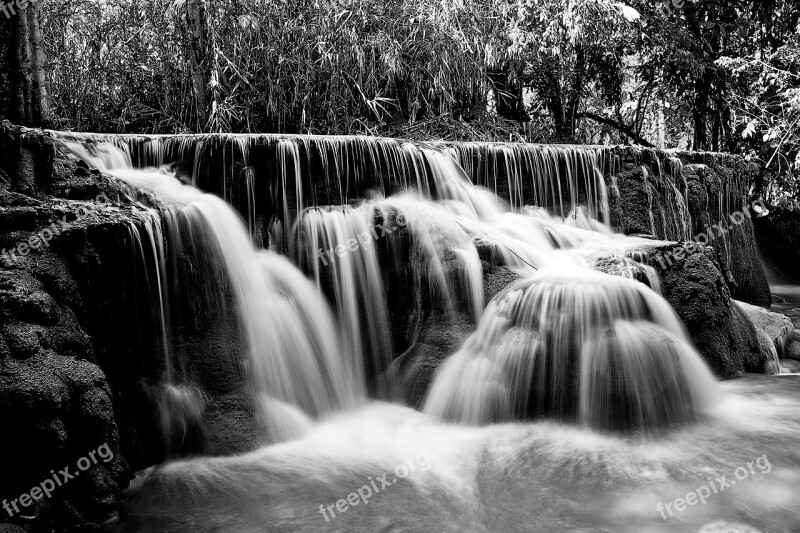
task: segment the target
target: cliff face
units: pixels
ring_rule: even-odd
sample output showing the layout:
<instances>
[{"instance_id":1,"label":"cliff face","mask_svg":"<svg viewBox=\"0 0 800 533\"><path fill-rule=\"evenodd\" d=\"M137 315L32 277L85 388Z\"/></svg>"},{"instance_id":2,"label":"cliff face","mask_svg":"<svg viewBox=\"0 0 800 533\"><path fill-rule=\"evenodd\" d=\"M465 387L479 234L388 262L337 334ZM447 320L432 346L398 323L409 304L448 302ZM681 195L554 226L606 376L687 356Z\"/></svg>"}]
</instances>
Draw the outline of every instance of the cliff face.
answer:
<instances>
[{"instance_id":1,"label":"cliff face","mask_svg":"<svg viewBox=\"0 0 800 533\"><path fill-rule=\"evenodd\" d=\"M113 196L112 185L87 172L84 180L74 180L69 195L77 199L71 201L44 194L47 187L66 175L65 166L45 168L38 156L54 152L54 146L39 135L22 140L2 131L2 173L10 179L0 183L0 345L0 418L3 434L0 451L7 460L7 471L0 479L0 496L9 501L18 499L65 467L74 474L77 460L105 445L112 457L94 464L85 472L57 487L48 498L18 503L20 512L3 520L27 524L35 530L50 530L101 522L115 514L119 488L127 483L128 466L120 446L119 403L107 376L99 367L103 360L135 361L136 341L114 320L123 310L113 305L130 286L119 282L125 277L125 260L130 254L124 232L133 213L93 201L104 191ZM106 342L117 333L116 342Z\"/></svg>"},{"instance_id":2,"label":"cliff face","mask_svg":"<svg viewBox=\"0 0 800 533\"><path fill-rule=\"evenodd\" d=\"M769 286L760 260L754 232L755 206L748 203L748 186L759 167L740 158L724 154L675 153L670 172L657 152L649 150L636 153L629 149L625 153L621 171L610 179L609 197L612 227L623 233L652 235L660 239L674 241L693 241L714 247L716 260L722 269L733 298L768 308L771 304Z\"/></svg>"},{"instance_id":3,"label":"cliff face","mask_svg":"<svg viewBox=\"0 0 800 533\"><path fill-rule=\"evenodd\" d=\"M6 123L0 130L0 339L0 427L6 438L0 439L0 454L8 459L5 473L0 478L0 500L16 501L20 512L3 510L0 521L23 525L31 531L72 531L83 526L101 524L117 514L119 494L127 485L131 472L173 457L198 452L227 454L253 447L249 400L236 366L235 316L203 306L198 294L189 292L175 323L174 359L186 377L205 397L207 426L196 435L165 443L158 415L165 364L158 321L153 318L158 304L145 257L147 249L135 236L145 234L144 224L150 215L148 197L135 198L117 182L66 158L49 136L30 131L23 134ZM21 503L20 497L66 467L74 475L78 460L104 446L111 458L100 460L44 497Z\"/></svg>"}]
</instances>

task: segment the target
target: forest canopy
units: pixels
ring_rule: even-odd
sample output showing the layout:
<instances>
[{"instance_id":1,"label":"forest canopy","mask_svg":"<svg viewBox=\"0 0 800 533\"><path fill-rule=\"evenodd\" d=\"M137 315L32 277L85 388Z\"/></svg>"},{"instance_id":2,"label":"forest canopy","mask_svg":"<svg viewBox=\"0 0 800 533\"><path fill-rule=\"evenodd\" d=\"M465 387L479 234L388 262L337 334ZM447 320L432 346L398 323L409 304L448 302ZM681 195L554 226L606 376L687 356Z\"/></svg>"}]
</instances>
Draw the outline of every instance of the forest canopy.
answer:
<instances>
[{"instance_id":1,"label":"forest canopy","mask_svg":"<svg viewBox=\"0 0 800 533\"><path fill-rule=\"evenodd\" d=\"M733 152L762 160L767 169L766 194L799 196L797 175L800 171L800 3L795 0L737 1L473 0L41 0L43 41L48 64L46 82L54 126L60 129L109 132L267 132L386 135L421 138L610 144L631 143L660 147Z\"/></svg>"}]
</instances>

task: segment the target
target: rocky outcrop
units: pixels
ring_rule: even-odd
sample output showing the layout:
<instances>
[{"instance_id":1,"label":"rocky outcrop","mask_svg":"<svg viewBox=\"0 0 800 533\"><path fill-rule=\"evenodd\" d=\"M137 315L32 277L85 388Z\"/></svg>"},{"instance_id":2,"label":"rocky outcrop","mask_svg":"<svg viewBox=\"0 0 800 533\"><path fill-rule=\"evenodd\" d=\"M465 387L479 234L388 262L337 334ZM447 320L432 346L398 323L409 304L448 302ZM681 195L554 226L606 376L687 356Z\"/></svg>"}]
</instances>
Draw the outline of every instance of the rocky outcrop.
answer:
<instances>
[{"instance_id":1,"label":"rocky outcrop","mask_svg":"<svg viewBox=\"0 0 800 533\"><path fill-rule=\"evenodd\" d=\"M735 298L768 308L771 303L768 283L760 260L755 238L753 222L756 212L748 200L748 186L758 168L739 158L722 154L697 154L681 153L666 162L657 152L645 150L640 152L626 152L620 172L608 179L612 226L622 233L651 235L661 240L676 241L694 240L714 248L716 262L721 266L730 290Z\"/></svg>"},{"instance_id":2,"label":"rocky outcrop","mask_svg":"<svg viewBox=\"0 0 800 533\"><path fill-rule=\"evenodd\" d=\"M774 373L775 369L771 366L774 359L760 341L756 330L741 308L734 303L724 277L716 261L716 251L709 247L697 247L692 243L686 247L657 245L630 253L644 254L649 258L648 262L657 272L661 282L662 294L678 313L696 347L717 376L724 378L736 377L743 372ZM601 260L598 264L599 269L614 274L613 263ZM674 257L673 261L662 260L666 256Z\"/></svg>"},{"instance_id":3,"label":"rocky outcrop","mask_svg":"<svg viewBox=\"0 0 800 533\"><path fill-rule=\"evenodd\" d=\"M786 348L794 338L795 334L795 329L791 320L786 316L782 314L768 311L760 307L737 301L736 303L743 311L754 325L758 331L763 332L774 348L778 355L782 358L786 352Z\"/></svg>"},{"instance_id":4,"label":"rocky outcrop","mask_svg":"<svg viewBox=\"0 0 800 533\"><path fill-rule=\"evenodd\" d=\"M388 372L386 379L399 387L400 398L408 405L418 409L422 407L430 387L441 364L458 349L466 338L474 330L474 324L463 314L438 314L427 318L422 323L417 341L394 362Z\"/></svg>"},{"instance_id":5,"label":"rocky outcrop","mask_svg":"<svg viewBox=\"0 0 800 533\"><path fill-rule=\"evenodd\" d=\"M119 493L126 487L131 472L163 461L166 457L196 453L227 455L253 449L258 443L250 402L238 363L236 318L230 312L205 305L200 284L191 282L194 272L189 266L180 270L193 289L174 301L173 361L180 391L194 390L200 398L199 426L182 436L164 441L158 405L163 401L165 362L153 285L154 273L148 270L144 247L136 248L135 237L147 234L142 224L149 216L150 198L63 156L46 159L41 155L59 151L46 134L29 130L21 132L4 124L0 130L0 304L0 422L4 436L0 441L0 453L6 460L0 483L0 501L18 499L66 466L73 472L78 460L106 445L112 458L100 461L49 495L0 520L25 527L29 531L71 531L80 528L95 528L116 514Z\"/></svg>"},{"instance_id":6,"label":"rocky outcrop","mask_svg":"<svg viewBox=\"0 0 800 533\"><path fill-rule=\"evenodd\" d=\"M6 520L25 524L33 530L57 530L89 523L101 523L115 515L118 493L127 483L128 468L120 447L120 438L114 410L114 396L106 376L97 364L99 354L81 323L87 309L78 289L79 283L70 273L70 259L60 255L57 250L63 243L77 237L78 226L73 221L69 229L62 227L58 240L54 237L24 255L0 257L0 417L6 437L0 441L0 452L7 460L4 474L0 479L0 495L11 502L52 476L51 471L67 468L74 473L76 461L104 445L113 456L90 467L86 472L53 491L50 497L41 499ZM4 222L0 242L7 250L14 243L28 243L45 228L36 219L49 215L76 216L76 208L62 203L41 202L32 212L28 208L35 200L0 192L7 203L0 211ZM99 228L114 222L95 220ZM15 206L7 207L9 198ZM88 251L77 249L81 255Z\"/></svg>"},{"instance_id":7,"label":"rocky outcrop","mask_svg":"<svg viewBox=\"0 0 800 533\"><path fill-rule=\"evenodd\" d=\"M435 312L420 319L413 344L395 360L383 379L398 386L398 398L408 405L418 408L422 407L431 384L441 364L459 349L465 340L475 329L474 320L462 313ZM512 283L520 279L520 275L508 268L493 265L484 261L484 298L487 303Z\"/></svg>"},{"instance_id":8,"label":"rocky outcrop","mask_svg":"<svg viewBox=\"0 0 800 533\"><path fill-rule=\"evenodd\" d=\"M40 131L35 130L21 129L6 121L0 121L0 183L4 182L19 192L27 194L34 194L48 184L60 173L56 168L64 162L59 161L58 154L55 144L50 137Z\"/></svg>"},{"instance_id":9,"label":"rocky outcrop","mask_svg":"<svg viewBox=\"0 0 800 533\"><path fill-rule=\"evenodd\" d=\"M765 351L759 340L757 331L744 313L733 302L720 270L705 254L694 253L679 267L662 269L659 265L663 294L676 310L686 326L697 348L718 376L724 378L736 377L743 372L773 373L771 355Z\"/></svg>"}]
</instances>

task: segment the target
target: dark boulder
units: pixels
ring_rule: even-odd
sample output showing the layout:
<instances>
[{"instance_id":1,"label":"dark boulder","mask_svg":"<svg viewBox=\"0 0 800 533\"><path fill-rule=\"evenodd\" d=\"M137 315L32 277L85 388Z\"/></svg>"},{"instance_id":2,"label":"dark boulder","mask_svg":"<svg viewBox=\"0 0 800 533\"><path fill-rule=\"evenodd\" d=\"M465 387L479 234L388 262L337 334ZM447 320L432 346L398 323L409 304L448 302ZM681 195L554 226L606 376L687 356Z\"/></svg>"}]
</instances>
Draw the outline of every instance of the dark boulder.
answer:
<instances>
[{"instance_id":1,"label":"dark boulder","mask_svg":"<svg viewBox=\"0 0 800 533\"><path fill-rule=\"evenodd\" d=\"M415 341L410 348L397 358L383 378L389 382L399 384L400 398L408 405L418 408L422 407L430 387L441 364L459 349L465 340L475 330L475 324L466 314L456 312L450 313L437 312L426 316L421 320L414 336ZM508 286L519 279L520 275L509 268L489 265L484 263L484 296L486 304Z\"/></svg>"},{"instance_id":2,"label":"dark boulder","mask_svg":"<svg viewBox=\"0 0 800 533\"><path fill-rule=\"evenodd\" d=\"M393 363L386 375L386 380L391 380L399 386L402 400L408 405L419 409L423 405L429 389L441 364L458 349L475 327L467 316L460 314L438 314L429 317L422 322L417 341Z\"/></svg>"},{"instance_id":3,"label":"dark boulder","mask_svg":"<svg viewBox=\"0 0 800 533\"><path fill-rule=\"evenodd\" d=\"M2 322L0 333L0 422L5 438L0 440L0 455L5 458L3 475L0 479L0 497L11 502L52 477L51 471L68 467L74 473L77 461L104 446L108 453L84 473L54 490L49 498L41 498L7 520L26 524L34 530L51 530L91 523L101 523L115 515L120 488L127 484L128 469L120 449L111 391L104 373L93 363L94 353L89 338L78 324L72 311L56 302L39 281L23 270L0 269L0 315Z\"/></svg>"},{"instance_id":4,"label":"dark boulder","mask_svg":"<svg viewBox=\"0 0 800 533\"><path fill-rule=\"evenodd\" d=\"M703 154L681 153L669 165L656 153L646 150L641 153L623 153L622 168L618 173L607 177L612 226L619 232L629 235L652 235L659 239L671 241L697 240L714 248L716 261L720 266L734 298L767 308L771 305L769 288L756 243L753 222L757 212L748 201L749 183L758 169L739 158L718 154Z\"/></svg>"},{"instance_id":5,"label":"dark boulder","mask_svg":"<svg viewBox=\"0 0 800 533\"><path fill-rule=\"evenodd\" d=\"M694 242L685 245L655 246L643 250L649 257L649 263L657 272L661 282L662 294L677 312L695 346L718 377L733 378L744 372L763 373L771 368L772 356L764 348L752 323L738 305L733 301L725 279L715 259L713 248L697 246ZM598 269L614 275L613 262L598 261Z\"/></svg>"},{"instance_id":6,"label":"dark boulder","mask_svg":"<svg viewBox=\"0 0 800 533\"><path fill-rule=\"evenodd\" d=\"M0 499L13 500L49 478L51 469L74 468L77 460L105 445L114 458L100 462L41 501L4 520L32 531L70 531L82 528L95 529L116 514L120 491L127 486L130 472L162 462L167 457L198 453L227 455L254 449L258 444L251 402L242 378L236 320L231 308L211 310L203 300L201 283L190 283L184 298L176 298L173 357L182 390L196 390L202 399L199 424L184 436L166 442L158 422L165 364L153 285L152 258L144 258L134 243L134 234L145 235L142 223L154 201L150 196L59 156L21 167L18 160L57 149L45 132L26 131L24 141L3 123L0 142L7 151L0 151L0 172L15 179L0 178L0 268L0 424L5 438L0 439L0 454L5 458L4 475L0 477ZM190 281L197 273L185 267L181 277Z\"/></svg>"}]
</instances>

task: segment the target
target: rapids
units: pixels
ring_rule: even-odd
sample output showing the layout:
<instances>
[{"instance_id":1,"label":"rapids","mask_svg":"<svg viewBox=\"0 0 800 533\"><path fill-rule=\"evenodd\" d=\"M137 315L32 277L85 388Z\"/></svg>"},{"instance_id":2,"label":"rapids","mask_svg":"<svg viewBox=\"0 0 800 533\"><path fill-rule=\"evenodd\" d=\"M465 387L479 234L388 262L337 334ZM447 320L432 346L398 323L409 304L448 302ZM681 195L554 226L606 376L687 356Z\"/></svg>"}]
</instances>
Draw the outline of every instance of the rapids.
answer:
<instances>
[{"instance_id":1,"label":"rapids","mask_svg":"<svg viewBox=\"0 0 800 533\"><path fill-rule=\"evenodd\" d=\"M129 492L129 516L115 531L232 532L275 531L388 531L495 532L550 531L566 532L611 531L623 533L797 531L800 473L800 380L753 375L722 385L725 398L703 424L690 426L659 439L600 433L583 428L549 422L497 425L481 428L442 424L420 413L397 405L377 404L339 416L313 429L301 440L267 447L240 457L197 459L166 464L141 473ZM386 473L389 485L370 498L326 520L319 508L347 498ZM659 513L658 508L714 482L723 475L730 486L684 510ZM416 470L398 479L397 467L414 462ZM739 481L735 473L741 466L748 474ZM738 530L722 526L739 524Z\"/></svg>"}]
</instances>

